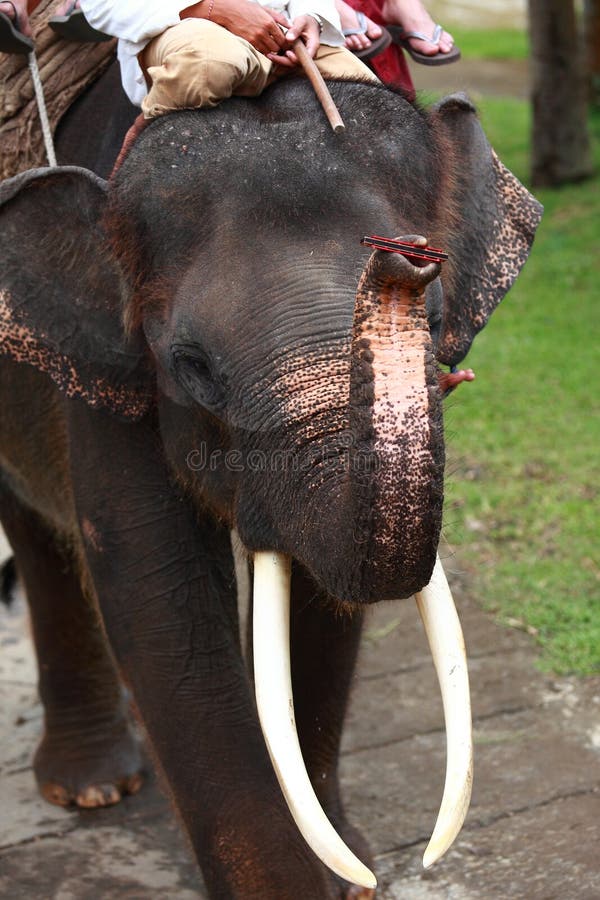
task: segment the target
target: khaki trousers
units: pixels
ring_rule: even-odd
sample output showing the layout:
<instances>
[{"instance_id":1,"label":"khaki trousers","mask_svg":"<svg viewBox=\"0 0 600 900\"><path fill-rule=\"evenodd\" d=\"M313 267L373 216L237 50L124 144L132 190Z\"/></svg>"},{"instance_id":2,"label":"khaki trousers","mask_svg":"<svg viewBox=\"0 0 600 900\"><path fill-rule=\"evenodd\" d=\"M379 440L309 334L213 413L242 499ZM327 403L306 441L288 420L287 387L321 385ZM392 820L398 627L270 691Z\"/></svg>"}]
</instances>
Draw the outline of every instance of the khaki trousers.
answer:
<instances>
[{"instance_id":1,"label":"khaki trousers","mask_svg":"<svg viewBox=\"0 0 600 900\"><path fill-rule=\"evenodd\" d=\"M143 99L142 108L145 119L156 117L176 109L210 107L233 95L255 96L261 93L268 84L291 71L283 67L278 67L246 41L211 21L193 18L186 19L154 38L141 53L139 58L149 86L149 94ZM321 44L314 59L323 77L355 79L377 82L377 78L369 68L344 47L334 47Z\"/></svg>"}]
</instances>

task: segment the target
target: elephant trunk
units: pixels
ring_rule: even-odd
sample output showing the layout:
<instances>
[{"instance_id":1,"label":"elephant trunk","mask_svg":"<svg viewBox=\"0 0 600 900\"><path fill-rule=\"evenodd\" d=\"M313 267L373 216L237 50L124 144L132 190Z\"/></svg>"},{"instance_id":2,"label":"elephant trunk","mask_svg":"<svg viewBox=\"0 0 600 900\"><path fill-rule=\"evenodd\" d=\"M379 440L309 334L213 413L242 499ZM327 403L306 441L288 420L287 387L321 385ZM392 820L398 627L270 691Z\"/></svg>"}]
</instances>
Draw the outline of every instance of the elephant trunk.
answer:
<instances>
[{"instance_id":1,"label":"elephant trunk","mask_svg":"<svg viewBox=\"0 0 600 900\"><path fill-rule=\"evenodd\" d=\"M402 256L375 250L367 264L358 287L353 328L350 397L350 427L359 448L351 481L356 507L355 538L362 574L358 593L364 601L410 596L427 584L433 570L441 525L444 455L441 422L441 398L425 306L425 286L440 273L437 263L418 268Z\"/></svg>"}]
</instances>

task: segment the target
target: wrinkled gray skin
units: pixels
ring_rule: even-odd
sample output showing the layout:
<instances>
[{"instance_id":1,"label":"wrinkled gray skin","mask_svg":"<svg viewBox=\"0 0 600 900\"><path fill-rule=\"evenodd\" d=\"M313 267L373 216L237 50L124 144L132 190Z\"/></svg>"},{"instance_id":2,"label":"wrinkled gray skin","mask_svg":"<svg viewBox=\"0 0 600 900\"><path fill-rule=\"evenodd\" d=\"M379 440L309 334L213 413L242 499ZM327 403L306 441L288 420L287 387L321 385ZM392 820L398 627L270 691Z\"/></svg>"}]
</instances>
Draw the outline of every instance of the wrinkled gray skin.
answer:
<instances>
[{"instance_id":1,"label":"wrinkled gray skin","mask_svg":"<svg viewBox=\"0 0 600 900\"><path fill-rule=\"evenodd\" d=\"M0 427L2 518L30 599L46 714L46 732L35 761L41 791L54 802L101 806L138 787L139 760L121 704L119 680L93 611L98 603L120 675L130 688L213 898L346 898L349 889L327 872L297 835L270 769L240 652L229 529L235 526L247 550L273 549L293 556L292 651L297 723L307 767L325 810L347 841L368 864L368 847L343 816L336 776L340 733L365 602L408 597L429 582L441 523L444 456L439 363L458 364L527 257L539 215L539 206L493 156L467 98L454 96L425 114L382 87L334 83L332 90L348 128L345 136L333 135L305 82L280 83L258 100L233 100L212 111L178 113L156 121L144 132L109 185L85 169L38 170L5 182L0 189L2 423ZM362 249L358 240L369 232L390 237L421 235L451 255L445 266L418 267L401 256Z\"/></svg>"}]
</instances>

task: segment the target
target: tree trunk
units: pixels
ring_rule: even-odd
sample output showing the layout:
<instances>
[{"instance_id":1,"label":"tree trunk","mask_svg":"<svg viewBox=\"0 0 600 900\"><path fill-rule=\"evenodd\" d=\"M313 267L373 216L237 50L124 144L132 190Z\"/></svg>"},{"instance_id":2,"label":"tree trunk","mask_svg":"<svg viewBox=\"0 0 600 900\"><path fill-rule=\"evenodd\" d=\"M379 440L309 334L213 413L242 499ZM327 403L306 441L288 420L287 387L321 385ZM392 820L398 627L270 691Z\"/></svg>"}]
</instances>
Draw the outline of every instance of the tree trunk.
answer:
<instances>
[{"instance_id":1,"label":"tree trunk","mask_svg":"<svg viewBox=\"0 0 600 900\"><path fill-rule=\"evenodd\" d=\"M554 186L583 179L592 174L590 144L587 126L587 94L583 62L583 54L578 34L574 0L529 0L532 77L533 127L532 150L532 183L539 186Z\"/></svg>"},{"instance_id":2,"label":"tree trunk","mask_svg":"<svg viewBox=\"0 0 600 900\"><path fill-rule=\"evenodd\" d=\"M600 106L600 0L585 0L584 7L584 28L589 94L590 98L595 104Z\"/></svg>"}]
</instances>

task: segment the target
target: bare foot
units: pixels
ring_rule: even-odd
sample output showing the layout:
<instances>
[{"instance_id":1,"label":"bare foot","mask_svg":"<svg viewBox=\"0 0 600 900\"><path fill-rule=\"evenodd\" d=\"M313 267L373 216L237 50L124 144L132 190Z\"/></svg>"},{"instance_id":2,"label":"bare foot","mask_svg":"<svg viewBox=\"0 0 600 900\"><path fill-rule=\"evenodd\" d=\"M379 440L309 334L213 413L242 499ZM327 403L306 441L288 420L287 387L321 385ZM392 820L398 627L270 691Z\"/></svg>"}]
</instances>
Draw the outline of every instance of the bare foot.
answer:
<instances>
[{"instance_id":1,"label":"bare foot","mask_svg":"<svg viewBox=\"0 0 600 900\"><path fill-rule=\"evenodd\" d=\"M25 0L13 0L13 3L4 2L0 2L0 11L8 17L16 28L26 37L32 37L32 32ZM17 21L15 24L15 8Z\"/></svg>"},{"instance_id":2,"label":"bare foot","mask_svg":"<svg viewBox=\"0 0 600 900\"><path fill-rule=\"evenodd\" d=\"M385 21L395 25L399 25L407 32L417 32L430 36L434 34L435 24L420 0L385 0L382 9L382 15ZM438 44L434 44L414 38L410 39L410 45L416 51L425 55L435 56L438 52L447 53L452 49L454 42L452 35L443 30Z\"/></svg>"},{"instance_id":3,"label":"bare foot","mask_svg":"<svg viewBox=\"0 0 600 900\"><path fill-rule=\"evenodd\" d=\"M345 44L346 48L353 52L363 50L371 46L372 40L379 38L382 34L382 28L365 16L367 28L366 33L362 34L351 34L346 37ZM361 30L356 11L343 0L336 0L336 8L340 16L342 32L350 31Z\"/></svg>"}]
</instances>

